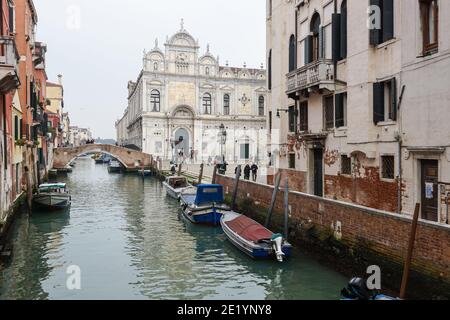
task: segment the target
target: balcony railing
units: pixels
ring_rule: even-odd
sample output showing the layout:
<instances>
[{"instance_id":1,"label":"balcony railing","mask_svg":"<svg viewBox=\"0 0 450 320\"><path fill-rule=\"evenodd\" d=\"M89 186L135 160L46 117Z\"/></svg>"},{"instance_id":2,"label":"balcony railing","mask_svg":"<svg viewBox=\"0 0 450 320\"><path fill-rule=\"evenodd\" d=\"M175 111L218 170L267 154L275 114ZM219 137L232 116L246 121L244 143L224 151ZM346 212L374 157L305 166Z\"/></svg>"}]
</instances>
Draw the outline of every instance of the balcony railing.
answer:
<instances>
[{"instance_id":1,"label":"balcony railing","mask_svg":"<svg viewBox=\"0 0 450 320\"><path fill-rule=\"evenodd\" d=\"M320 89L327 89L331 91L335 91L334 87L335 83L334 78L334 62L331 60L325 59L321 59L298 69L287 74L287 94L290 94L314 87L318 87Z\"/></svg>"},{"instance_id":2,"label":"balcony railing","mask_svg":"<svg viewBox=\"0 0 450 320\"><path fill-rule=\"evenodd\" d=\"M0 36L0 92L7 92L13 89L18 87L20 83L18 75L17 67L18 55L17 49L13 38L8 36Z\"/></svg>"}]
</instances>

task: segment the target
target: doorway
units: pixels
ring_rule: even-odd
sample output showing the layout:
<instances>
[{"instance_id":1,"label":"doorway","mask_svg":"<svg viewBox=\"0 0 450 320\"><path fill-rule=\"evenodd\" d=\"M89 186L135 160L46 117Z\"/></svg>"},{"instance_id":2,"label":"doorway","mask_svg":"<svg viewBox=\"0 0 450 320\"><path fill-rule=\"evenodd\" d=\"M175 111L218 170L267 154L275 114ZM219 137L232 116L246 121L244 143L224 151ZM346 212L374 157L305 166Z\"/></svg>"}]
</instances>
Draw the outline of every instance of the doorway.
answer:
<instances>
[{"instance_id":1,"label":"doorway","mask_svg":"<svg viewBox=\"0 0 450 320\"><path fill-rule=\"evenodd\" d=\"M438 222L438 205L439 191L438 187L439 175L439 164L437 160L421 160L421 192L422 214L422 219L430 221Z\"/></svg>"},{"instance_id":2,"label":"doorway","mask_svg":"<svg viewBox=\"0 0 450 320\"><path fill-rule=\"evenodd\" d=\"M313 179L314 189L314 195L321 197L323 197L323 149L313 149L313 155L314 161L313 159L314 171L313 169L314 175Z\"/></svg>"},{"instance_id":3,"label":"doorway","mask_svg":"<svg viewBox=\"0 0 450 320\"><path fill-rule=\"evenodd\" d=\"M175 156L179 156L181 155L186 157L190 155L189 154L190 150L189 151L190 144L189 137L189 133L186 129L182 128L179 128L175 133L175 147L174 145L175 151L174 149Z\"/></svg>"}]
</instances>

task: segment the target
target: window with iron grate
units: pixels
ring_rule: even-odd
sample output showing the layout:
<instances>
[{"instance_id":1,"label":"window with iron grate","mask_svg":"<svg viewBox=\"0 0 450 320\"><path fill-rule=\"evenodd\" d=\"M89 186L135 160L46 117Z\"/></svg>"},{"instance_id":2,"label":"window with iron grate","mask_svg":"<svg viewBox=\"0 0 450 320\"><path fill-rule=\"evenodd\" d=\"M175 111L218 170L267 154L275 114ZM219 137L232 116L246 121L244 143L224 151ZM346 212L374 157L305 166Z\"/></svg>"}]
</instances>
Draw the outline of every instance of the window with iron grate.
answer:
<instances>
[{"instance_id":1,"label":"window with iron grate","mask_svg":"<svg viewBox=\"0 0 450 320\"><path fill-rule=\"evenodd\" d=\"M385 179L395 179L395 160L394 156L383 156L381 157L382 161L382 178Z\"/></svg>"},{"instance_id":2,"label":"window with iron grate","mask_svg":"<svg viewBox=\"0 0 450 320\"><path fill-rule=\"evenodd\" d=\"M346 175L351 175L352 171L352 163L351 158L346 155L342 155L341 158L341 174Z\"/></svg>"}]
</instances>

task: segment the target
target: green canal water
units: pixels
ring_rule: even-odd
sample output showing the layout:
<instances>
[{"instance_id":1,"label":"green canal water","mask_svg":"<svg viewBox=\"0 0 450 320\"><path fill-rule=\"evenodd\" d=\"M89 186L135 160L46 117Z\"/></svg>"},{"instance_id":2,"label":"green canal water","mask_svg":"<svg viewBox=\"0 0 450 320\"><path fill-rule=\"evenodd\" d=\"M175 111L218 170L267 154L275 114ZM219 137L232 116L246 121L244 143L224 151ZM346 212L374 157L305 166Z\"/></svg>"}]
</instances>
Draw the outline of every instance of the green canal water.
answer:
<instances>
[{"instance_id":1,"label":"green canal water","mask_svg":"<svg viewBox=\"0 0 450 320\"><path fill-rule=\"evenodd\" d=\"M346 284L348 279L310 258L297 249L292 259L282 264L272 261L254 261L240 252L228 242L220 229L193 226L181 218L177 202L167 197L160 182L150 178L144 180L139 176L109 175L105 166L97 165L90 159L79 159L75 170L62 180L68 183L72 196L72 208L66 213L42 213L29 216L25 214L19 215L12 234L14 253L11 262L0 271L0 299L224 299L228 300L259 299L339 299L339 292ZM74 265L81 269L81 290L71 290L67 289L67 268Z\"/></svg>"}]
</instances>

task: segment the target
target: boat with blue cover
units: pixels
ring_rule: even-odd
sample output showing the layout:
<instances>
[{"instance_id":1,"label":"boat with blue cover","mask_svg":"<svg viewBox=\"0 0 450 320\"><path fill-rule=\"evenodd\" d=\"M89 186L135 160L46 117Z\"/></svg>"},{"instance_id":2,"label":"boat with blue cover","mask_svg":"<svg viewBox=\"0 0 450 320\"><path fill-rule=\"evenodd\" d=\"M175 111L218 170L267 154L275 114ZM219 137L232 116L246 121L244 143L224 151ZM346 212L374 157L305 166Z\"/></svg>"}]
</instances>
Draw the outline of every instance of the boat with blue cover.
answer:
<instances>
[{"instance_id":1,"label":"boat with blue cover","mask_svg":"<svg viewBox=\"0 0 450 320\"><path fill-rule=\"evenodd\" d=\"M224 202L223 186L215 184L202 184L194 188L189 188L184 192L181 193L180 198L180 202L183 216L193 223L217 226L220 224L220 220L223 214L232 211Z\"/></svg>"},{"instance_id":2,"label":"boat with blue cover","mask_svg":"<svg viewBox=\"0 0 450 320\"><path fill-rule=\"evenodd\" d=\"M366 279L354 277L356 278L351 279L347 287L341 291L341 300L348 301L356 301L360 300L365 301L389 301L400 300L396 298L382 294L374 290L369 289L367 285Z\"/></svg>"},{"instance_id":3,"label":"boat with blue cover","mask_svg":"<svg viewBox=\"0 0 450 320\"><path fill-rule=\"evenodd\" d=\"M251 257L255 259L262 259L275 258L280 262L291 256L292 249L292 245L285 240L282 234L275 234L257 222L248 217L235 212L228 212L222 216L221 221L222 228L225 234L232 244Z\"/></svg>"}]
</instances>

